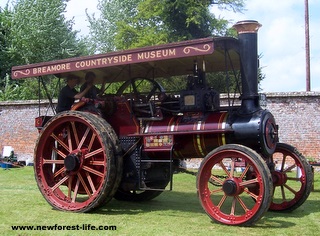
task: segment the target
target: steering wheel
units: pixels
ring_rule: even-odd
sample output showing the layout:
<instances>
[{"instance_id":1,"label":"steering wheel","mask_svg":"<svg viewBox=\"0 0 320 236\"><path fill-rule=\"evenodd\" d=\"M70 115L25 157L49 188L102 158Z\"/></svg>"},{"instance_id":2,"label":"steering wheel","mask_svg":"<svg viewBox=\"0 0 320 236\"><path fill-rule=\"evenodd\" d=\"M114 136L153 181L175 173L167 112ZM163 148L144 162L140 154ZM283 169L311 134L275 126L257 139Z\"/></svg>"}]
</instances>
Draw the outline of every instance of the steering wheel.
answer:
<instances>
[{"instance_id":1,"label":"steering wheel","mask_svg":"<svg viewBox=\"0 0 320 236\"><path fill-rule=\"evenodd\" d=\"M156 93L160 94L165 92L164 88L157 82L154 80L147 78L140 77L136 77L127 81L121 85L116 94L119 96L124 94L128 94L133 93L136 99L143 97L145 97L146 101L149 101Z\"/></svg>"}]
</instances>

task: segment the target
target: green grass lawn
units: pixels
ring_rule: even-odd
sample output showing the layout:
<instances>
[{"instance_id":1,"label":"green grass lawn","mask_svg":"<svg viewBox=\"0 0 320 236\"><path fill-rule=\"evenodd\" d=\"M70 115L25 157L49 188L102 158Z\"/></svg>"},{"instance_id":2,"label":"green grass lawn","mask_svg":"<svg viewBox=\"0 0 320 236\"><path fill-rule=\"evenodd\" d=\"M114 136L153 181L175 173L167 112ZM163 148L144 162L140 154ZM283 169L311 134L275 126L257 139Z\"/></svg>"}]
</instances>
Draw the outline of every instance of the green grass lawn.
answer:
<instances>
[{"instance_id":1,"label":"green grass lawn","mask_svg":"<svg viewBox=\"0 0 320 236\"><path fill-rule=\"evenodd\" d=\"M303 205L292 213L283 213L267 212L263 218L253 227L240 227L223 225L212 222L202 208L196 194L196 177L182 173L174 175L173 190L165 192L153 200L141 203L123 202L113 200L106 205L91 213L70 213L55 210L44 200L35 183L32 166L7 170L0 169L0 229L1 235L160 235L164 236L171 235L257 235L318 235L320 231L320 174L315 172L315 189ZM13 231L10 226L22 226L26 225L33 226L75 226L84 224L98 226L116 226L116 230L102 231L89 230L85 231L69 230L50 230L39 231L25 230Z\"/></svg>"}]
</instances>

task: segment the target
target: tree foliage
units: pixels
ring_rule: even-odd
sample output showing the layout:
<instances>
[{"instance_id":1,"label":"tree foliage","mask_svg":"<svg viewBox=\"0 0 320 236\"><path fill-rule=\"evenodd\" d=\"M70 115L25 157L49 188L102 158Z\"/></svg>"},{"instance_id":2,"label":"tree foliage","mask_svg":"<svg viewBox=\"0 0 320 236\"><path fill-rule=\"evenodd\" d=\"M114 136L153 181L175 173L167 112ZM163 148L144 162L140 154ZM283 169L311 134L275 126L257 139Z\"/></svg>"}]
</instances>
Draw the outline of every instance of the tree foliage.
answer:
<instances>
[{"instance_id":1,"label":"tree foliage","mask_svg":"<svg viewBox=\"0 0 320 236\"><path fill-rule=\"evenodd\" d=\"M69 0L17 0L12 3L12 8L6 7L0 10L0 91L0 99L32 99L36 96L37 80L20 82L9 80L6 75L10 74L12 66L47 61L60 59L102 52L106 52L179 41L210 36L221 36L230 35L230 31L227 26L228 22L214 15L211 10L212 6L225 10L231 10L237 12L242 12L244 5L244 0L125 0L99 0L98 8L101 13L99 17L87 14L90 25L90 33L85 42L77 37L77 32L72 29L74 22L65 18L66 5ZM10 90L14 91L10 96ZM177 87L182 83L178 82Z\"/></svg>"},{"instance_id":2,"label":"tree foliage","mask_svg":"<svg viewBox=\"0 0 320 236\"><path fill-rule=\"evenodd\" d=\"M90 25L90 35L89 40L93 52L103 52L112 51L116 50L116 41L115 37L117 34L119 29L119 25L123 24L126 25L131 25L134 17L135 19L138 13L137 6L143 0L99 0L98 9L101 14L98 18L92 15L87 14ZM126 34L130 35L129 30ZM126 41L126 38L121 39Z\"/></svg>"},{"instance_id":3,"label":"tree foliage","mask_svg":"<svg viewBox=\"0 0 320 236\"><path fill-rule=\"evenodd\" d=\"M15 59L18 63L24 64L40 62L71 57L76 56L81 54L79 43L76 37L77 32L72 30L72 25L75 23L71 20L66 20L64 14L66 7L67 0L19 0L14 7L11 19L10 42L9 52Z\"/></svg>"},{"instance_id":4,"label":"tree foliage","mask_svg":"<svg viewBox=\"0 0 320 236\"><path fill-rule=\"evenodd\" d=\"M11 23L10 19L11 17L11 13L8 9L8 6L3 9L0 8L0 63L0 87L4 85L4 81L1 81L1 78L5 78L6 74L10 72L9 71L11 67L11 61L7 51L8 45L9 47L8 39L8 35L10 31L10 27Z\"/></svg>"},{"instance_id":5,"label":"tree foliage","mask_svg":"<svg viewBox=\"0 0 320 236\"><path fill-rule=\"evenodd\" d=\"M94 47L99 52L130 49L144 46L162 44L179 41L214 36L228 36L233 33L228 27L228 21L217 17L212 13L211 8L216 7L226 10L231 10L237 12L242 11L244 6L243 0L200 0L196 1L192 0L137 0L133 1L125 0L99 0L99 7L101 14L98 19L93 16L89 17L92 43L94 41ZM232 88L236 88L238 85L236 80L226 81L221 74L213 77L208 75L208 82L215 85L216 89L222 92L226 92L227 83L231 83ZM185 88L185 78L176 77L174 80L162 80L161 83L169 90L177 91Z\"/></svg>"},{"instance_id":6,"label":"tree foliage","mask_svg":"<svg viewBox=\"0 0 320 236\"><path fill-rule=\"evenodd\" d=\"M64 14L68 0L16 0L12 8L7 7L0 11L1 22L0 35L1 64L0 81L0 91L8 93L8 88L16 88L15 91L19 91L16 86L21 87L17 96L10 97L10 99L20 99L24 98L31 99L36 93L34 90L38 81L33 80L25 82L21 81L7 81L4 75L10 74L12 66L41 62L66 58L82 55L86 46L77 37L77 32L72 30L73 20L66 20Z\"/></svg>"},{"instance_id":7,"label":"tree foliage","mask_svg":"<svg viewBox=\"0 0 320 236\"><path fill-rule=\"evenodd\" d=\"M99 8L101 14L99 18L95 18L95 16L89 16L91 39L94 43L93 47L99 52L104 52L145 46L198 38L216 35L229 35L229 30L227 27L228 21L223 19L217 18L214 14L210 12L210 8L215 4L220 8L236 11L241 11L244 5L243 0L199 0L197 1L191 0L99 0Z\"/></svg>"}]
</instances>

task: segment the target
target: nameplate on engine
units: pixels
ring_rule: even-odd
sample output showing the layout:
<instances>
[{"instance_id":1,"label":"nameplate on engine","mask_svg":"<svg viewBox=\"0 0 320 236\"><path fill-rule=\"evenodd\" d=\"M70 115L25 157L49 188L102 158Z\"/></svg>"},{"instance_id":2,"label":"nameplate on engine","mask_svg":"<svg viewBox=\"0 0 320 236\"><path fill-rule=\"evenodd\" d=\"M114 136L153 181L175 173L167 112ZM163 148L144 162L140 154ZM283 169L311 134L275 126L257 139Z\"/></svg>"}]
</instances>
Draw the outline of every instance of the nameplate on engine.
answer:
<instances>
[{"instance_id":1,"label":"nameplate on engine","mask_svg":"<svg viewBox=\"0 0 320 236\"><path fill-rule=\"evenodd\" d=\"M145 151L152 151L159 150L159 151L163 150L163 151L167 150L171 150L173 145L173 135L149 135L151 136L146 136L142 139L144 139L144 147Z\"/></svg>"}]
</instances>

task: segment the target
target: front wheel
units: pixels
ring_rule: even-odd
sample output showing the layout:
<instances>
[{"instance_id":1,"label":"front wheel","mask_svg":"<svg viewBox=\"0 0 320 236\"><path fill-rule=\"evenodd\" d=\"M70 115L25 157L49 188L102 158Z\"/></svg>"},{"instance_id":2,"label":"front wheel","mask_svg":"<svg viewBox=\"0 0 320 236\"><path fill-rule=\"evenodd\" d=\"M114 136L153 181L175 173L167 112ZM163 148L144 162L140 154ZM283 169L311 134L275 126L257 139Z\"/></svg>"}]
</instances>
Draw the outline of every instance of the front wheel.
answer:
<instances>
[{"instance_id":1,"label":"front wheel","mask_svg":"<svg viewBox=\"0 0 320 236\"><path fill-rule=\"evenodd\" d=\"M200 166L197 178L197 183L198 195L202 206L211 219L219 223L230 225L237 225L246 226L251 225L261 218L268 209L271 201L272 193L272 181L270 172L262 157L252 150L244 146L232 144L228 144L220 147L212 151L205 157Z\"/></svg>"}]
</instances>

